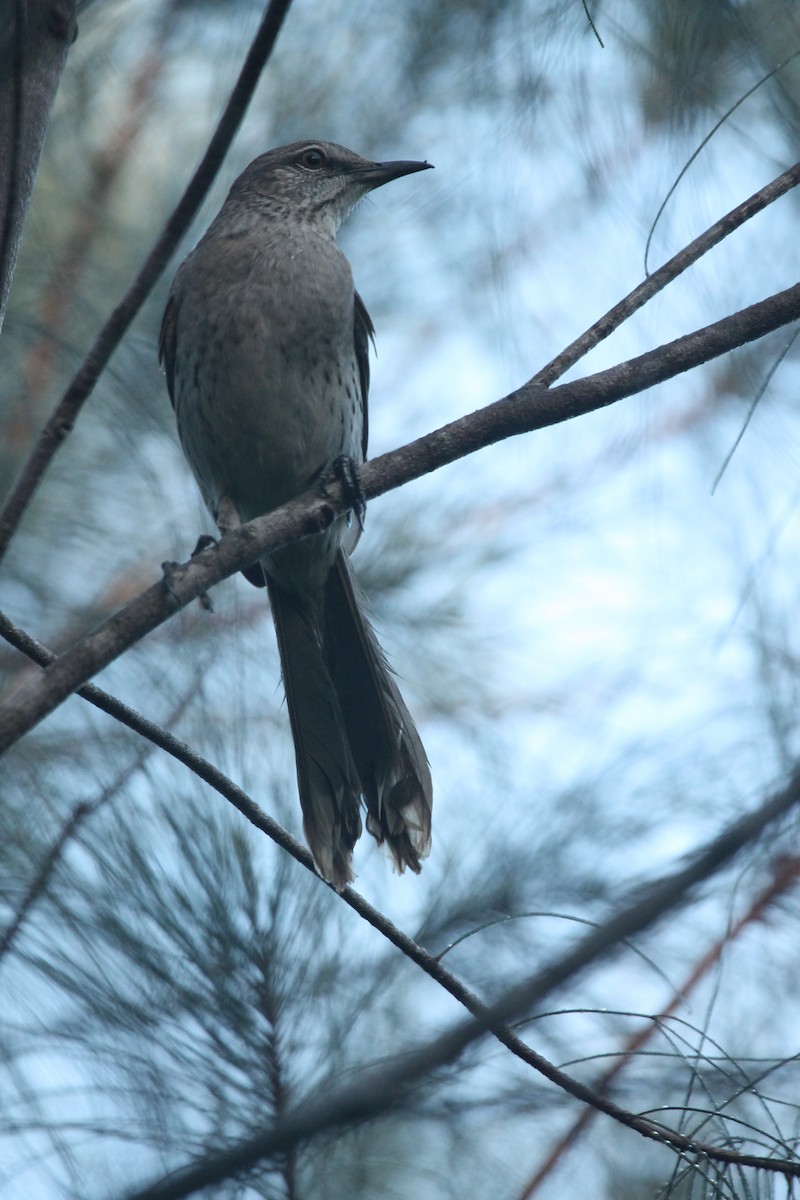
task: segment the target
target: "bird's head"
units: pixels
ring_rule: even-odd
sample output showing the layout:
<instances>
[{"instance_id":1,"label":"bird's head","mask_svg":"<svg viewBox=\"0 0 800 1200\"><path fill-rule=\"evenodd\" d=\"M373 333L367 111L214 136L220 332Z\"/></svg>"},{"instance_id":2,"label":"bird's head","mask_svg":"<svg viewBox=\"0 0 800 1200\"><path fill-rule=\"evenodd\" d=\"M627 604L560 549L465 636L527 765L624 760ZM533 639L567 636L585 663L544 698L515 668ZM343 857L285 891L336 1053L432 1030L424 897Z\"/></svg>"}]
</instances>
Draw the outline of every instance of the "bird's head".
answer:
<instances>
[{"instance_id":1,"label":"bird's head","mask_svg":"<svg viewBox=\"0 0 800 1200\"><path fill-rule=\"evenodd\" d=\"M400 177L430 168L428 162L408 161L372 162L337 144L320 141L303 141L274 149L255 159L238 178L231 189L230 198L242 199L263 207L272 213L286 211L293 219L324 227L333 235L357 203L370 191Z\"/></svg>"}]
</instances>

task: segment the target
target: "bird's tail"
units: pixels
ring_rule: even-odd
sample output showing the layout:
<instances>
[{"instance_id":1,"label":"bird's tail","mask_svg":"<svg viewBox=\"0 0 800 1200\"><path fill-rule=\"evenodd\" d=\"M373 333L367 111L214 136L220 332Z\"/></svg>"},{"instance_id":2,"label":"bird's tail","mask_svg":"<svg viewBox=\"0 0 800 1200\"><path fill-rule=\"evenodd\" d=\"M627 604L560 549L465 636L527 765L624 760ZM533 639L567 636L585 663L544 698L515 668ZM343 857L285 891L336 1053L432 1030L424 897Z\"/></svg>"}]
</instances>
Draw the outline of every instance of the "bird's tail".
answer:
<instances>
[{"instance_id":1,"label":"bird's tail","mask_svg":"<svg viewBox=\"0 0 800 1200\"><path fill-rule=\"evenodd\" d=\"M397 869L418 871L431 846L432 785L426 754L413 722L355 592L355 582L346 554L339 551L318 603L301 602L268 578L268 587L275 622L288 707L296 754L298 782L306 836L320 873L340 891L352 878L352 849L361 831L360 800L362 795L367 809L367 828L380 844L387 843Z\"/></svg>"},{"instance_id":2,"label":"bird's tail","mask_svg":"<svg viewBox=\"0 0 800 1200\"><path fill-rule=\"evenodd\" d=\"M347 555L340 549L325 586L323 605L323 652L344 719L350 751L357 770L367 809L367 828L380 844L386 843L398 870L421 871L421 860L429 854L431 838L432 785L427 758L415 726L356 593L357 586Z\"/></svg>"},{"instance_id":3,"label":"bird's tail","mask_svg":"<svg viewBox=\"0 0 800 1200\"><path fill-rule=\"evenodd\" d=\"M311 605L304 604L267 577L270 600L276 631L289 716L295 748L298 783L305 834L320 873L339 891L352 879L352 850L361 832L359 777L350 751L341 708L323 656L319 615Z\"/></svg>"}]
</instances>

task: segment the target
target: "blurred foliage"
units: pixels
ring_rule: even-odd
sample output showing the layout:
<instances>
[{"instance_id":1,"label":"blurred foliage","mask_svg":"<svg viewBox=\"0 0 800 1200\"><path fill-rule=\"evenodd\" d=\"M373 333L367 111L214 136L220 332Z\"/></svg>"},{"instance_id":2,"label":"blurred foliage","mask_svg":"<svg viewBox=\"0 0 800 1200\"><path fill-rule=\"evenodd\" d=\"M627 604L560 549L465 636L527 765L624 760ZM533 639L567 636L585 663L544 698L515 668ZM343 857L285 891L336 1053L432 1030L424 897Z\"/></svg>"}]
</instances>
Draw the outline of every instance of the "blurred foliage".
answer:
<instances>
[{"instance_id":1,"label":"blurred foliage","mask_svg":"<svg viewBox=\"0 0 800 1200\"><path fill-rule=\"evenodd\" d=\"M570 944L584 921L601 920L631 879L657 872L767 790L797 758L797 355L787 331L611 411L488 451L373 504L355 562L431 754L436 792L434 851L420 879L395 879L372 846L358 849L362 891L487 999ZM305 136L329 137L377 158L428 156L438 170L375 195L342 234L379 334L370 413L373 454L405 441L516 387L637 282L656 212L679 172L722 117L652 232L656 264L795 158L800 57L800 28L796 6L785 0L709 4L613 0L588 5L606 48L601 50L581 5L542 0L297 2L247 120L185 248L213 214L237 170L265 147ZM108 1197L263 1126L288 1106L425 1037L459 1015L453 1002L187 772L75 698L5 758L0 815L0 932L14 919L62 832L69 833L3 960L1 1187L7 1197ZM0 347L0 489L5 491L64 386L160 229L204 148L261 13L252 0L98 0L86 6L50 133ZM3 567L3 608L56 650L70 644L158 576L161 560L186 557L207 522L179 452L155 348L167 276L111 364L39 493ZM575 1104L488 1042L418 1092L404 1111L313 1145L213 1191L214 1197L516 1197L575 1115ZM798 1134L796 897L789 892L738 940L616 1083L618 1100L708 1139L790 1153ZM183 736L296 831L300 825L277 661L264 597L237 579L216 590L214 614L186 611L103 674L102 685ZM767 879L792 830L781 831L656 936L573 987L523 1028L538 1050L590 1082L654 1014ZM586 371L643 351L795 281L797 200L790 196L708 258L591 356ZM684 1163L599 1120L539 1191L540 1196L780 1196L786 1184ZM710 488L764 380L769 382L713 499ZM11 689L32 669L5 647L0 672Z\"/></svg>"}]
</instances>

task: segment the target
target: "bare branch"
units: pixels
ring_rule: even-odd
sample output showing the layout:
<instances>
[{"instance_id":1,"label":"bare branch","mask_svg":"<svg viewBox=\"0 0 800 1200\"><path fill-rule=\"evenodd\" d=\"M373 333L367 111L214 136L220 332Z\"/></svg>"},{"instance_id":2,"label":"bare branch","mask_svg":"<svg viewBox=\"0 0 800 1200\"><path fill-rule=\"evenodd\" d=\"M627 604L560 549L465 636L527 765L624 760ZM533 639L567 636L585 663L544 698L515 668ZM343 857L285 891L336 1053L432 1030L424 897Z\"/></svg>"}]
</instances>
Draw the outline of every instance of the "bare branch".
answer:
<instances>
[{"instance_id":1,"label":"bare branch","mask_svg":"<svg viewBox=\"0 0 800 1200\"><path fill-rule=\"evenodd\" d=\"M219 770L160 725L147 719L135 710L95 685L89 683L78 690L78 695L180 761L233 804L248 820L315 875L311 853L269 816ZM23 652L28 658L44 667L57 660L57 656L48 648L13 623L4 615L0 613L0 635L11 645Z\"/></svg>"},{"instance_id":2,"label":"bare branch","mask_svg":"<svg viewBox=\"0 0 800 1200\"><path fill-rule=\"evenodd\" d=\"M343 901L460 1003L514 1055L572 1096L647 1138L667 1143L679 1152L700 1154L713 1160L745 1166L764 1167L787 1175L800 1174L799 1165L714 1147L621 1108L601 1093L584 1085L530 1048L505 1022L494 1018L491 1010L445 966L364 899L356 890L349 886L340 894ZM173 736L92 684L79 691L80 695L142 735L188 767L237 808L242 815L312 873L316 874L312 854L219 770ZM705 863L694 881L699 882L724 866L733 854L761 835L766 826L784 814L800 797L800 783L796 776L789 786L750 817L738 822L697 857ZM1 616L0 635L41 665L56 659L52 652ZM301 1138L295 1138L274 1153L289 1152ZM604 927L599 925L591 937L602 935ZM160 1193L144 1192L139 1199ZM666 906L658 915L668 912ZM617 941L627 940L622 934Z\"/></svg>"},{"instance_id":3,"label":"bare branch","mask_svg":"<svg viewBox=\"0 0 800 1200\"><path fill-rule=\"evenodd\" d=\"M717 322L613 368L552 389L530 382L501 400L364 465L361 484L368 500L498 441L592 412L668 379L800 318L800 285L796 285ZM333 485L324 498L312 490L286 505L235 530L185 565L169 564L165 581L155 584L61 656L37 678L21 688L0 706L0 754L54 709L78 687L181 608L204 594L211 586L281 546L323 530L347 507L340 485Z\"/></svg>"},{"instance_id":4,"label":"bare branch","mask_svg":"<svg viewBox=\"0 0 800 1200\"><path fill-rule=\"evenodd\" d=\"M48 421L0 512L0 561L4 555L24 513L54 455L71 431L83 405L128 328L163 271L211 185L242 119L264 67L270 56L292 0L270 0L227 105L201 162L130 288L110 316Z\"/></svg>"}]
</instances>

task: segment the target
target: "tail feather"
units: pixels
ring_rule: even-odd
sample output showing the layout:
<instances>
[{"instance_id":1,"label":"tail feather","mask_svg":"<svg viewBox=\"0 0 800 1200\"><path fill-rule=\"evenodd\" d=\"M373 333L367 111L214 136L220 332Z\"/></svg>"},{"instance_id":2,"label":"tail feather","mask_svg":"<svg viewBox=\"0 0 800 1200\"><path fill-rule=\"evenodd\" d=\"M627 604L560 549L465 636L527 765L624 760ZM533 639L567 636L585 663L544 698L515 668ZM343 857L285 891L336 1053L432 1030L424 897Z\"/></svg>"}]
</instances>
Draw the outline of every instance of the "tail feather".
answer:
<instances>
[{"instance_id":1,"label":"tail feather","mask_svg":"<svg viewBox=\"0 0 800 1200\"><path fill-rule=\"evenodd\" d=\"M287 705L295 746L298 784L306 837L320 873L340 891L352 879L352 849L361 833L359 776L349 747L343 714L322 651L319 620L312 604L300 602L268 577L268 588L279 648Z\"/></svg>"},{"instance_id":2,"label":"tail feather","mask_svg":"<svg viewBox=\"0 0 800 1200\"><path fill-rule=\"evenodd\" d=\"M386 843L400 872L408 868L418 873L431 848L432 783L427 758L415 726L354 589L356 583L346 555L340 549L324 589L322 647L328 672L335 688L367 808L367 828L380 844Z\"/></svg>"},{"instance_id":3,"label":"tail feather","mask_svg":"<svg viewBox=\"0 0 800 1200\"><path fill-rule=\"evenodd\" d=\"M355 593L355 580L345 553L340 549L320 595L299 598L266 576L276 629L288 709L295 746L298 784L306 836L320 873L340 891L352 878L352 850L361 832L360 805L362 795L367 808L367 830L390 850L397 870L419 871L431 844L432 783L424 748L380 647Z\"/></svg>"}]
</instances>

